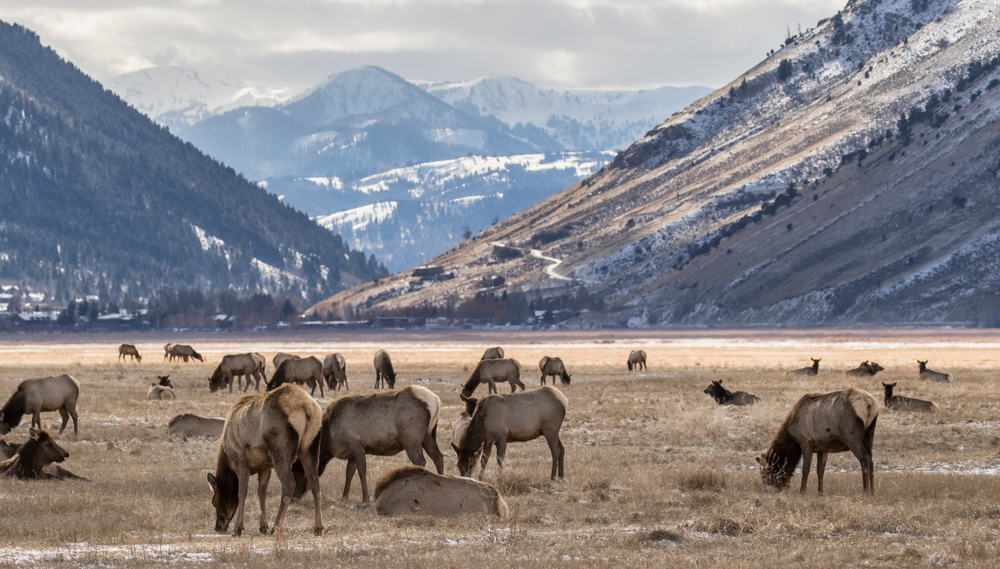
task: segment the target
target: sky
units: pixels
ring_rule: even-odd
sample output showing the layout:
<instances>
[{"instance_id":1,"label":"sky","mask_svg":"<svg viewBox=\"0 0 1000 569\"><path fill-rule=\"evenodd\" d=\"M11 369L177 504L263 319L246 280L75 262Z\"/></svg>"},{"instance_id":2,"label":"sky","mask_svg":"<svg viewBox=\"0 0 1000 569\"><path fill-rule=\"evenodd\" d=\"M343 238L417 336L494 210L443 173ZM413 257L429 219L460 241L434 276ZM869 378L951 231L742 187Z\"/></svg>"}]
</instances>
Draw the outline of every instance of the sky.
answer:
<instances>
[{"instance_id":1,"label":"sky","mask_svg":"<svg viewBox=\"0 0 1000 569\"><path fill-rule=\"evenodd\" d=\"M115 0L0 0L0 20L20 24L38 33L42 42L98 80L154 66L170 65L213 75L235 74L248 84L302 90L338 72L365 65L377 65L411 80L459 81L497 75L510 75L544 87L577 88L649 88L667 85L720 87L754 65L788 36L809 28L843 8L846 0Z\"/></svg>"}]
</instances>

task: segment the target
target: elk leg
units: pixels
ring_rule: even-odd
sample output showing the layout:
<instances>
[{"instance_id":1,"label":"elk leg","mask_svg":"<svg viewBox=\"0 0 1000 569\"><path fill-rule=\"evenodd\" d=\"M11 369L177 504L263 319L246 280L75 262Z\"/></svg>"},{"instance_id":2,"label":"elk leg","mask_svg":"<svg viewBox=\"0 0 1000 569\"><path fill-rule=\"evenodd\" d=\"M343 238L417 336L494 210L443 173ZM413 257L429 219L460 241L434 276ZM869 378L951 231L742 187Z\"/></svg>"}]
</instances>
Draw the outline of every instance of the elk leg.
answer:
<instances>
[{"instance_id":1,"label":"elk leg","mask_svg":"<svg viewBox=\"0 0 1000 569\"><path fill-rule=\"evenodd\" d=\"M349 497L351 483L357 469L356 464L353 458L347 458L346 477L342 498L343 500L347 500Z\"/></svg>"},{"instance_id":2,"label":"elk leg","mask_svg":"<svg viewBox=\"0 0 1000 569\"><path fill-rule=\"evenodd\" d=\"M322 521L322 517L321 490L319 484L319 477L316 451L319 446L319 440L316 440L307 452L299 455L299 462L303 468L311 490L314 500L314 509L315 515L313 532L316 536L322 535L324 528Z\"/></svg>"},{"instance_id":3,"label":"elk leg","mask_svg":"<svg viewBox=\"0 0 1000 569\"><path fill-rule=\"evenodd\" d=\"M322 376L321 376L318 381L316 381L319 387L321 395L321 398L325 398L324 391Z\"/></svg>"},{"instance_id":4,"label":"elk leg","mask_svg":"<svg viewBox=\"0 0 1000 569\"><path fill-rule=\"evenodd\" d=\"M503 463L505 458L506 444L507 441L504 439L498 439L496 443L498 470L498 476L502 475Z\"/></svg>"},{"instance_id":5,"label":"elk leg","mask_svg":"<svg viewBox=\"0 0 1000 569\"><path fill-rule=\"evenodd\" d=\"M267 489L269 482L271 473L271 469L267 469L258 473L258 485L257 492L260 508L259 530L262 535L268 535L268 525L266 519L266 501Z\"/></svg>"},{"instance_id":6,"label":"elk leg","mask_svg":"<svg viewBox=\"0 0 1000 569\"><path fill-rule=\"evenodd\" d=\"M422 447L421 443L414 444L411 442L404 447L408 458L413 465L424 467L426 466L426 460L422 451Z\"/></svg>"},{"instance_id":7,"label":"elk leg","mask_svg":"<svg viewBox=\"0 0 1000 569\"><path fill-rule=\"evenodd\" d=\"M804 445L802 447L802 478L801 482L800 493L805 493L807 486L807 481L811 466L813 452L810 446Z\"/></svg>"},{"instance_id":8,"label":"elk leg","mask_svg":"<svg viewBox=\"0 0 1000 569\"><path fill-rule=\"evenodd\" d=\"M546 435L546 441L550 449L552 461L551 480L556 481L557 471L561 479L562 475L562 445L557 436L552 436Z\"/></svg>"},{"instance_id":9,"label":"elk leg","mask_svg":"<svg viewBox=\"0 0 1000 569\"><path fill-rule=\"evenodd\" d=\"M68 412L73 420L74 428L74 435L78 435L78 416L75 407L75 402L74 406L69 408Z\"/></svg>"},{"instance_id":10,"label":"elk leg","mask_svg":"<svg viewBox=\"0 0 1000 569\"><path fill-rule=\"evenodd\" d=\"M479 476L479 480L482 480L489 460L492 448L493 440L487 439L483 446L481 458L480 460L481 464L481 468Z\"/></svg>"},{"instance_id":11,"label":"elk leg","mask_svg":"<svg viewBox=\"0 0 1000 569\"><path fill-rule=\"evenodd\" d=\"M422 447L433 462L437 470L438 474L444 474L444 462L443 455L437 444L436 435L436 425L433 430L425 438L423 442Z\"/></svg>"},{"instance_id":12,"label":"elk leg","mask_svg":"<svg viewBox=\"0 0 1000 569\"><path fill-rule=\"evenodd\" d=\"M282 492L278 512L271 531L272 535L279 532L283 532L284 526L284 519L291 501L291 497L294 489L294 478L292 474L292 457L286 456L281 451L273 452L272 450L271 454L273 458L273 466L281 483Z\"/></svg>"},{"instance_id":13,"label":"elk leg","mask_svg":"<svg viewBox=\"0 0 1000 569\"><path fill-rule=\"evenodd\" d=\"M818 494L823 495L823 483L826 465L829 452L817 452L817 463L816 467L817 471L818 487Z\"/></svg>"},{"instance_id":14,"label":"elk leg","mask_svg":"<svg viewBox=\"0 0 1000 569\"><path fill-rule=\"evenodd\" d=\"M40 419L40 407L39 410L34 411L32 414L32 419L31 426L36 428L41 429L42 427Z\"/></svg>"},{"instance_id":15,"label":"elk leg","mask_svg":"<svg viewBox=\"0 0 1000 569\"><path fill-rule=\"evenodd\" d=\"M525 385L521 382L519 378L515 378L512 387L512 393L517 390L514 386L515 385L520 387L522 391L525 391Z\"/></svg>"},{"instance_id":16,"label":"elk leg","mask_svg":"<svg viewBox=\"0 0 1000 569\"><path fill-rule=\"evenodd\" d=\"M488 382L489 389L488 390L489 394L493 394L498 393L494 380L490 379Z\"/></svg>"},{"instance_id":17,"label":"elk leg","mask_svg":"<svg viewBox=\"0 0 1000 569\"><path fill-rule=\"evenodd\" d=\"M370 500L369 495L367 481L366 457L364 448L354 448L354 462L356 463L359 477L362 489L363 503L369 503Z\"/></svg>"},{"instance_id":18,"label":"elk leg","mask_svg":"<svg viewBox=\"0 0 1000 569\"><path fill-rule=\"evenodd\" d=\"M58 410L62 420L61 429L60 427L59 434L61 435L68 424L69 420L69 415L65 405L63 405Z\"/></svg>"},{"instance_id":19,"label":"elk leg","mask_svg":"<svg viewBox=\"0 0 1000 569\"><path fill-rule=\"evenodd\" d=\"M559 457L558 476L560 479L564 479L564 466L565 448L562 442L557 437L560 453Z\"/></svg>"},{"instance_id":20,"label":"elk leg","mask_svg":"<svg viewBox=\"0 0 1000 569\"><path fill-rule=\"evenodd\" d=\"M247 465L241 462L234 467L237 473L238 483L238 506L236 516L236 524L234 528L233 536L238 537L242 535L244 527L245 502L248 491L248 486L250 473Z\"/></svg>"},{"instance_id":21,"label":"elk leg","mask_svg":"<svg viewBox=\"0 0 1000 569\"><path fill-rule=\"evenodd\" d=\"M865 431L863 440L856 437L850 437L847 443L850 450L858 460L862 469L863 481L863 489L864 493L874 494L874 486L873 477L874 465L871 451L876 421L873 421ZM865 429L860 419L858 421L858 429Z\"/></svg>"},{"instance_id":22,"label":"elk leg","mask_svg":"<svg viewBox=\"0 0 1000 569\"><path fill-rule=\"evenodd\" d=\"M546 376L543 374L540 379L540 385L545 385L546 383Z\"/></svg>"}]
</instances>

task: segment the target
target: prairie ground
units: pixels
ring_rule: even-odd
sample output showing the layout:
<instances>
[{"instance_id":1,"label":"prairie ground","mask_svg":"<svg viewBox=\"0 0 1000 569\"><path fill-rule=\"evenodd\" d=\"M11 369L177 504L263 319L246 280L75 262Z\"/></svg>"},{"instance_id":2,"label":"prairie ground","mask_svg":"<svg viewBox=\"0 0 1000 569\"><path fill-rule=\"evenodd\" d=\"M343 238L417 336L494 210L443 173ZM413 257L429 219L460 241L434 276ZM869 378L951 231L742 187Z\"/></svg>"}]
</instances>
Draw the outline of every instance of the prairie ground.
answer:
<instances>
[{"instance_id":1,"label":"prairie ground","mask_svg":"<svg viewBox=\"0 0 1000 569\"><path fill-rule=\"evenodd\" d=\"M1000 333L936 331L645 332L552 334L495 332L277 335L136 335L7 336L0 339L0 404L22 379L67 373L81 381L80 434L58 434L58 413L43 413L43 425L71 455L63 466L91 481L24 482L0 478L0 565L151 567L165 565L210 567L329 566L489 567L660 566L760 567L771 566L996 566L1000 560L1000 435L995 378L1000 367ZM292 505L284 537L254 536L259 509L254 498L247 501L247 537L217 536L206 476L214 467L216 441L166 436L166 422L179 412L224 417L237 393L209 393L206 380L223 354L251 351L323 355L339 350L347 358L351 394L372 393L374 352L381 347L390 353L399 377L397 388L416 382L433 390L443 400L438 435L448 474L457 474L450 432L463 408L457 393L485 349L498 344L522 364L522 381L536 389L542 355L561 356L572 374L572 385L560 387L571 403L561 433L566 449L566 480L549 482L550 457L543 439L509 445L503 474L492 460L483 478L504 493L512 512L505 521L477 516L441 519L380 517L361 501L357 480L348 501L341 501L345 463L333 460L322 479L325 536L311 536L312 500ZM859 386L882 400L881 381L898 382L896 394L934 400L942 411L932 416L881 410L875 437L876 496L862 495L860 467L850 452L830 456L824 496L817 496L814 473L807 493L799 494L797 474L789 491L778 493L763 488L754 458L765 450L783 418L800 395ZM762 397L757 406L719 407L702 390L714 379ZM207 359L206 363L163 362L164 342L192 343ZM157 374L168 374L179 390L176 402L145 401L145 393ZM369 484L392 468L408 464L403 455L369 458ZM954 377L949 384L918 381L917 358ZM847 378L843 371L871 359L887 369L872 379ZM141 364L116 362L118 343L135 343L144 357ZM648 352L648 372L628 372L624 363L632 348ZM786 377L784 371L809 365L809 357L822 358L818 377ZM281 488L272 476L267 515L274 517ZM29 417L5 439L25 441Z\"/></svg>"}]
</instances>

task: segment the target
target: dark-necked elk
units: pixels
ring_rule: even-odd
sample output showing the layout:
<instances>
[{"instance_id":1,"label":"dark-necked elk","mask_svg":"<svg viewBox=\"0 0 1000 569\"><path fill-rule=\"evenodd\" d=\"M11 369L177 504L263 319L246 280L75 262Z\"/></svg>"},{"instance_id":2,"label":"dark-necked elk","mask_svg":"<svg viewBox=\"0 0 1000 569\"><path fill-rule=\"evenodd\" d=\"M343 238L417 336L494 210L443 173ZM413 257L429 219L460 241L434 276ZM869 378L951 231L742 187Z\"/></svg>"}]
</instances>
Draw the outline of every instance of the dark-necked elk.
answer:
<instances>
[{"instance_id":1,"label":"dark-necked elk","mask_svg":"<svg viewBox=\"0 0 1000 569\"><path fill-rule=\"evenodd\" d=\"M260 366L254 353L228 355L224 356L215 370L209 380L209 388L213 393L228 385L231 393L233 389L234 378L245 376L247 381L244 393L249 387L250 377L254 378L259 385L260 378L259 373Z\"/></svg>"},{"instance_id":2,"label":"dark-necked elk","mask_svg":"<svg viewBox=\"0 0 1000 569\"><path fill-rule=\"evenodd\" d=\"M729 405L742 406L755 404L761 400L755 395L743 391L731 392L722 386L722 380L714 380L703 392L712 396L718 405Z\"/></svg>"},{"instance_id":3,"label":"dark-necked elk","mask_svg":"<svg viewBox=\"0 0 1000 569\"><path fill-rule=\"evenodd\" d=\"M498 466L501 472L508 442L525 442L543 436L548 444L552 459L551 479L563 478L565 449L559 438L559 433L568 405L568 400L557 388L546 386L529 392L489 395L479 400L460 396L470 406L474 406L474 411L467 424L460 422L457 428L465 430L453 437L453 446L458 458L458 468L461 475L469 477L473 472L477 458L481 457L479 479L483 477L490 455L492 445L496 445Z\"/></svg>"},{"instance_id":4,"label":"dark-necked elk","mask_svg":"<svg viewBox=\"0 0 1000 569\"><path fill-rule=\"evenodd\" d=\"M884 368L875 362L864 361L858 367L845 372L847 376L858 377L871 377L884 370Z\"/></svg>"},{"instance_id":5,"label":"dark-necked elk","mask_svg":"<svg viewBox=\"0 0 1000 569\"><path fill-rule=\"evenodd\" d=\"M488 360L499 359L504 359L504 351L502 347L494 347L486 349L480 361Z\"/></svg>"},{"instance_id":6,"label":"dark-necked elk","mask_svg":"<svg viewBox=\"0 0 1000 569\"><path fill-rule=\"evenodd\" d=\"M335 458L347 461L343 498L348 499L353 478L356 471L361 483L363 503L369 501L366 455L389 456L405 451L410 463L422 467L426 465L425 451L433 462L439 474L444 473L444 459L436 440L438 416L441 406L439 398L432 391L420 386L409 386L401 390L362 396L358 395L341 397L329 404L324 412L319 461L319 474L323 473L330 460ZM296 496L305 492L305 484L296 467L297 484Z\"/></svg>"},{"instance_id":7,"label":"dark-necked elk","mask_svg":"<svg viewBox=\"0 0 1000 569\"><path fill-rule=\"evenodd\" d=\"M468 478L436 474L420 467L406 466L391 471L378 480L375 490L375 509L378 515L401 515L414 514L436 516L448 516L466 514L483 514L506 518L508 513L508 506L496 488L488 484Z\"/></svg>"},{"instance_id":8,"label":"dark-necked elk","mask_svg":"<svg viewBox=\"0 0 1000 569\"><path fill-rule=\"evenodd\" d=\"M635 350L630 352L627 362L628 371L639 370L646 371L646 353L642 350Z\"/></svg>"},{"instance_id":9,"label":"dark-necked elk","mask_svg":"<svg viewBox=\"0 0 1000 569\"><path fill-rule=\"evenodd\" d=\"M171 362L176 358L180 358L186 363L193 359L202 362L204 361L203 357L189 345L184 345L175 344L171 345L170 344L169 355Z\"/></svg>"},{"instance_id":10,"label":"dark-necked elk","mask_svg":"<svg viewBox=\"0 0 1000 569\"><path fill-rule=\"evenodd\" d=\"M286 384L272 391L244 396L235 402L227 417L217 454L215 474L208 474L208 481L213 491L212 503L216 511L216 531L222 533L226 531L235 513L236 521L233 536L240 536L244 528L244 511L250 476L257 474L260 511L259 529L262 534L268 534L265 504L269 479L273 467L281 483L281 500L273 526L272 532L283 532L284 519L295 487L292 465L296 460L301 462L307 483L313 494L315 517L313 529L316 535L322 535L321 496L317 466L319 450L319 433L322 427L322 409L303 389L295 385Z\"/></svg>"},{"instance_id":11,"label":"dark-necked elk","mask_svg":"<svg viewBox=\"0 0 1000 569\"><path fill-rule=\"evenodd\" d=\"M186 413L172 417L168 423L168 435L179 435L187 437L204 437L219 438L223 430L225 419L219 418L207 418L198 416L193 414Z\"/></svg>"},{"instance_id":12,"label":"dark-necked elk","mask_svg":"<svg viewBox=\"0 0 1000 569\"><path fill-rule=\"evenodd\" d=\"M314 355L304 358L287 359L281 362L275 371L271 379L267 384L267 388L271 390L286 383L294 383L309 386L313 395L318 385L322 398L324 395L323 382L324 384L323 365Z\"/></svg>"},{"instance_id":13,"label":"dark-necked elk","mask_svg":"<svg viewBox=\"0 0 1000 569\"><path fill-rule=\"evenodd\" d=\"M863 477L863 488L866 493L874 494L872 447L879 409L877 401L872 395L862 390L852 388L847 390L822 394L811 394L803 396L794 406L781 425L768 451L757 458L764 484L781 490L787 487L801 458L802 461L802 479L800 491L805 492L813 454L817 454L818 493L823 494L823 478L828 454L851 450L860 463Z\"/></svg>"},{"instance_id":14,"label":"dark-necked elk","mask_svg":"<svg viewBox=\"0 0 1000 569\"><path fill-rule=\"evenodd\" d=\"M797 375L814 376L818 374L819 367L819 363L821 359L810 358L813 363L810 367L803 368L792 370L787 372L786 375Z\"/></svg>"},{"instance_id":15,"label":"dark-necked elk","mask_svg":"<svg viewBox=\"0 0 1000 569\"><path fill-rule=\"evenodd\" d=\"M383 387L387 387L392 390L395 384L396 376L390 357L384 350L379 349L374 356L374 365L376 373L375 386L376 389L380 387L380 382Z\"/></svg>"},{"instance_id":16,"label":"dark-necked elk","mask_svg":"<svg viewBox=\"0 0 1000 569\"><path fill-rule=\"evenodd\" d=\"M559 378L562 384L566 385L570 384L571 376L566 370L564 365L561 359L557 357L551 357L545 356L539 361L539 366L541 373L540 384L545 386L547 377L552 376L553 378L552 382L555 383L555 377Z\"/></svg>"},{"instance_id":17,"label":"dark-necked elk","mask_svg":"<svg viewBox=\"0 0 1000 569\"><path fill-rule=\"evenodd\" d=\"M174 388L169 379L169 375L164 376L157 376L158 383L151 384L151 386L147 392L147 400L171 400L175 399L175 393Z\"/></svg>"},{"instance_id":18,"label":"dark-necked elk","mask_svg":"<svg viewBox=\"0 0 1000 569\"><path fill-rule=\"evenodd\" d=\"M951 374L943 373L931 370L926 367L927 361L921 361L917 360L919 367L919 380L930 380L940 382L951 382Z\"/></svg>"},{"instance_id":19,"label":"dark-necked elk","mask_svg":"<svg viewBox=\"0 0 1000 569\"><path fill-rule=\"evenodd\" d=\"M31 426L41 428L40 413L44 411L58 411L62 419L62 424L58 434L61 434L65 429L71 416L73 420L74 434L78 434L78 418L76 408L80 387L79 382L71 376L65 375L36 379L29 379L21 382L14 393L0 411L0 435L6 434L12 429L18 426L23 415L28 414L32 415Z\"/></svg>"},{"instance_id":20,"label":"dark-necked elk","mask_svg":"<svg viewBox=\"0 0 1000 569\"><path fill-rule=\"evenodd\" d=\"M462 392L466 397L471 396L477 386L483 383L488 384L488 393L498 393L496 383L509 382L511 389L511 393L515 392L518 386L524 391L525 387L519 378L520 374L520 364L514 359L500 359L498 360L481 360L464 385Z\"/></svg>"},{"instance_id":21,"label":"dark-necked elk","mask_svg":"<svg viewBox=\"0 0 1000 569\"><path fill-rule=\"evenodd\" d=\"M134 362L135 361L141 362L141 356L134 345L126 344L121 344L119 347L119 352L118 361L124 361L125 357L128 356L132 358Z\"/></svg>"},{"instance_id":22,"label":"dark-necked elk","mask_svg":"<svg viewBox=\"0 0 1000 569\"><path fill-rule=\"evenodd\" d=\"M342 386L345 390L349 390L346 372L346 361L343 355L339 353L334 353L325 357L323 363L323 374L329 389L334 390L339 390Z\"/></svg>"},{"instance_id":23,"label":"dark-necked elk","mask_svg":"<svg viewBox=\"0 0 1000 569\"><path fill-rule=\"evenodd\" d=\"M24 480L50 480L73 479L87 480L60 467L55 463L61 463L69 456L68 452L58 445L48 433L40 429L29 429L30 439L17 447L15 455L0 462L0 471L7 477L13 477Z\"/></svg>"},{"instance_id":24,"label":"dark-necked elk","mask_svg":"<svg viewBox=\"0 0 1000 569\"><path fill-rule=\"evenodd\" d=\"M892 410L934 413L940 411L939 407L934 403L930 401L895 395L893 393L894 388L898 383L887 384L883 382L884 394L884 403L885 407Z\"/></svg>"}]
</instances>

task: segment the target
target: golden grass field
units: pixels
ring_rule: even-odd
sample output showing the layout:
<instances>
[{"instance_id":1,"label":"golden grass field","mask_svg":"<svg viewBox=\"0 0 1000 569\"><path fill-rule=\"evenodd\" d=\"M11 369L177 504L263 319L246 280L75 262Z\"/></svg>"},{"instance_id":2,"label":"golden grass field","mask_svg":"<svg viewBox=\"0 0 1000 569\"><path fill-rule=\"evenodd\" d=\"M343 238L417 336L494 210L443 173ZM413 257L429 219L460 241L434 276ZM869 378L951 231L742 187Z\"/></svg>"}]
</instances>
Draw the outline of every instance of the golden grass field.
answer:
<instances>
[{"instance_id":1,"label":"golden grass field","mask_svg":"<svg viewBox=\"0 0 1000 569\"><path fill-rule=\"evenodd\" d=\"M91 481L24 482L0 478L0 566L256 567L285 566L554 568L583 566L668 567L997 566L1000 562L1000 424L996 378L1000 363L1000 334L980 331L809 331L558 333L451 332L254 335L29 335L0 337L0 402L4 403L22 379L69 373L81 382L80 435L55 436L71 456L63 466ZM351 394L371 393L374 376L372 356L380 346L391 354L402 386L419 381L439 395L443 403L438 435L448 474L457 474L450 444L452 426L463 409L457 392L486 347L500 345L522 365L522 381L537 389L541 356L561 356L573 375L572 386L560 387L571 402L561 434L566 448L566 481L549 482L550 457L543 439L509 445L503 475L492 460L483 480L501 488L511 508L510 518L384 518L360 503L360 485L355 481L349 501L340 500L345 462L333 460L322 480L326 535L312 537L312 499L293 505L286 519L286 534L278 539L254 535L259 510L252 492L247 505L247 538L216 535L206 473L214 469L215 441L166 437L166 421L180 412L223 417L237 394L209 394L206 381L222 355L254 350L270 358L279 351L320 356L336 351L346 355ZM807 493L799 495L797 474L789 491L778 493L763 488L754 458L767 448L780 422L800 395L857 386L882 399L881 381L898 381L897 394L934 400L943 412L930 416L881 410L875 437L876 496L862 496L860 466L850 453L830 455L824 496L817 496L814 473ZM702 391L714 378L763 398L756 407L719 407ZM193 344L208 359L207 363L164 363L162 344L170 341ZM179 389L176 402L145 401L148 386L166 372ZM918 381L916 358L930 360L929 368L953 374L951 385ZM404 455L368 459L371 485L390 468L408 464ZM843 372L864 360L875 360L887 369L873 379L847 378ZM142 364L115 362L119 342L135 343L144 357ZM624 364L631 348L648 352L648 372L628 372ZM818 377L784 377L784 370L808 366L810 357L823 358ZM273 521L280 491L276 477L271 478L268 518ZM57 434L58 413L43 414L44 429ZM6 440L24 441L29 417Z\"/></svg>"}]
</instances>

